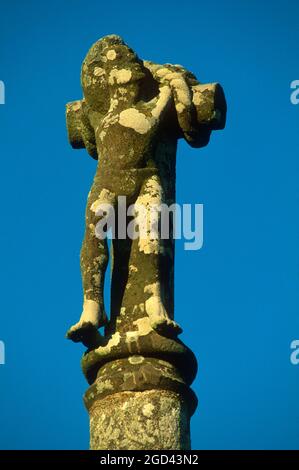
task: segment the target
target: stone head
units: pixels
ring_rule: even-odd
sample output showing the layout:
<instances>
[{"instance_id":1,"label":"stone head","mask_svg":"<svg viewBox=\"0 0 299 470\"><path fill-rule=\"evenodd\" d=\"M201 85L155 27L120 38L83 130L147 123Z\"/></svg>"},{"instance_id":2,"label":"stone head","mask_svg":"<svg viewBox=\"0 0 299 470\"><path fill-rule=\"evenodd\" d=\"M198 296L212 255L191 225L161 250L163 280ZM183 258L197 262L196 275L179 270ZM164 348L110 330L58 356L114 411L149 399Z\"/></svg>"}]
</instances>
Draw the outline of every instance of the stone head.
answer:
<instances>
[{"instance_id":1,"label":"stone head","mask_svg":"<svg viewBox=\"0 0 299 470\"><path fill-rule=\"evenodd\" d=\"M139 94L141 83L149 71L143 66L143 61L139 59L135 52L118 36L114 35L110 35L104 37L96 42L88 52L82 64L81 77L81 82L85 98L88 104L100 112L105 113L108 111L110 98L118 87L129 87L132 94Z\"/></svg>"}]
</instances>

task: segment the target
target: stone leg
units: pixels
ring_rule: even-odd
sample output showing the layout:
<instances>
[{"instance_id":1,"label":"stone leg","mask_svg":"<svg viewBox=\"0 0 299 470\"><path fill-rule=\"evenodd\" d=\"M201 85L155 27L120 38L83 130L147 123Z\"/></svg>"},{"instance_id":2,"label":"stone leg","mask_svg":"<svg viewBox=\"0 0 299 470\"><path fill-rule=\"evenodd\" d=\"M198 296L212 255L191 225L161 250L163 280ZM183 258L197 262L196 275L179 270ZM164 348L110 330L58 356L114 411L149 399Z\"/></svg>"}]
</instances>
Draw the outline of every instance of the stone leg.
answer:
<instances>
[{"instance_id":1,"label":"stone leg","mask_svg":"<svg viewBox=\"0 0 299 470\"><path fill-rule=\"evenodd\" d=\"M98 214L99 204L110 204L113 208L115 204L114 195L106 190L99 188L95 182L88 196L85 221L86 221L85 234L81 250L80 258L83 292L84 296L83 309L79 322L72 326L66 336L74 341L82 341L86 337L90 337L91 331L103 326L107 323L107 317L105 312L103 296L105 274L108 262L108 250L106 238L100 239L97 232L97 224L105 217ZM94 337L97 333L93 331Z\"/></svg>"},{"instance_id":2,"label":"stone leg","mask_svg":"<svg viewBox=\"0 0 299 470\"><path fill-rule=\"evenodd\" d=\"M177 334L181 332L181 328L173 319L173 311L168 311L170 307L170 303L165 302L165 282L166 278L163 267L167 261L166 244L161 240L160 227L159 229L160 212L154 209L161 206L164 201L164 196L161 181L159 175L154 175L147 179L144 183L135 204L137 213L137 222L140 234L138 239L134 240L132 246L132 255L130 261L131 278L134 279L134 271L138 272L137 276L142 282L142 286L143 292L140 292L139 304L144 302L145 312L149 317L152 328L162 333L170 333ZM129 279L127 293L124 303L130 305L130 287L132 287L132 294L136 304L136 294L134 291L135 283Z\"/></svg>"}]
</instances>

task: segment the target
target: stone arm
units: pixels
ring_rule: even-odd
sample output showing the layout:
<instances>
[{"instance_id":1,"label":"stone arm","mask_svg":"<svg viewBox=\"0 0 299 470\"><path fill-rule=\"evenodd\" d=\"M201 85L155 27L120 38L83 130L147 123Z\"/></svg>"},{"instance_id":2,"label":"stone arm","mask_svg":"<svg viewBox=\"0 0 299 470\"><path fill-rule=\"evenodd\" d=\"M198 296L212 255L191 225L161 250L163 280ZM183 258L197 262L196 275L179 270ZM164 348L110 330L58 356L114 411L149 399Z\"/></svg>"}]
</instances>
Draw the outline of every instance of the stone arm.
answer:
<instances>
[{"instance_id":1,"label":"stone arm","mask_svg":"<svg viewBox=\"0 0 299 470\"><path fill-rule=\"evenodd\" d=\"M97 160L98 159L98 155L95 136L94 129L90 121L90 117L91 113L89 112L88 107L84 99L80 100L71 102L66 105L66 117L68 136L69 141L72 147L76 149L80 149L85 148L91 157Z\"/></svg>"},{"instance_id":2,"label":"stone arm","mask_svg":"<svg viewBox=\"0 0 299 470\"><path fill-rule=\"evenodd\" d=\"M192 147L200 147L207 146L212 130L224 129L226 117L226 103L222 87L217 83L201 84L192 73L181 66L169 64L161 65L148 61L144 61L144 65L151 73L159 85L160 93L157 104L157 108L154 112L156 120L166 103L162 103L166 97L165 93L166 87L170 87L172 94L176 111L179 137L183 137ZM71 102L66 105L66 118L69 141L74 149L85 148L92 158L98 159L94 128L92 124L93 114L100 114L91 111L84 99ZM104 116L95 116L97 123ZM162 88L164 92L161 97Z\"/></svg>"},{"instance_id":3,"label":"stone arm","mask_svg":"<svg viewBox=\"0 0 299 470\"><path fill-rule=\"evenodd\" d=\"M202 147L208 144L212 130L224 129L226 116L226 103L222 87L217 83L203 84L199 83L195 76L190 72L179 65L166 64L164 65L155 64L149 61L144 61L144 65L148 68L157 82L162 85L167 83L172 90L179 128L179 136L184 138L192 147Z\"/></svg>"}]
</instances>

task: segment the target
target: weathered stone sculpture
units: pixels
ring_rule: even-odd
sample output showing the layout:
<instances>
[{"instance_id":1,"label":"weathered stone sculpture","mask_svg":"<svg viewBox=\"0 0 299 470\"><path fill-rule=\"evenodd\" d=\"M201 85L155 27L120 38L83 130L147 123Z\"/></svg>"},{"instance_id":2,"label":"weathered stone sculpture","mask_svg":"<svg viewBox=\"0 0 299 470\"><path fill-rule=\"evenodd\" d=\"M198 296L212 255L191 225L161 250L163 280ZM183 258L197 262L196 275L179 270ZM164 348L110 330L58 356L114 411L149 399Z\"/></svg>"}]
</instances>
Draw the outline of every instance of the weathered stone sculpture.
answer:
<instances>
[{"instance_id":1,"label":"weathered stone sculpture","mask_svg":"<svg viewBox=\"0 0 299 470\"><path fill-rule=\"evenodd\" d=\"M174 320L174 242L171 230L168 239L163 239L160 234L159 224L155 224L155 233L145 230L145 236L131 239L124 229L133 221L138 228L153 205L171 205L175 200L175 169L177 140L183 136L193 148L207 145L212 130L224 128L226 107L222 88L217 84L201 85L194 76L180 65L159 65L139 59L120 37L112 35L103 38L93 45L83 63L81 76L84 99L67 104L67 124L70 143L75 148L85 148L92 157L99 160L94 182L88 197L86 212L86 229L81 254L81 266L84 296L83 311L78 323L69 329L67 336L74 341L82 341L88 348L82 360L82 367L90 386L85 396L85 402L90 415L91 449L188 449L190 445L189 420L196 407L196 397L189 387L195 377L197 365L194 354L176 337L182 330ZM99 227L105 227L109 211L113 211L117 219L112 247L111 311L109 322L105 311L103 297L104 276L108 261L107 239L100 235ZM126 214L125 220L120 220L120 203L126 211L133 205L135 212ZM105 336L100 335L98 328L105 326ZM141 217L139 206L145 209Z\"/></svg>"}]
</instances>

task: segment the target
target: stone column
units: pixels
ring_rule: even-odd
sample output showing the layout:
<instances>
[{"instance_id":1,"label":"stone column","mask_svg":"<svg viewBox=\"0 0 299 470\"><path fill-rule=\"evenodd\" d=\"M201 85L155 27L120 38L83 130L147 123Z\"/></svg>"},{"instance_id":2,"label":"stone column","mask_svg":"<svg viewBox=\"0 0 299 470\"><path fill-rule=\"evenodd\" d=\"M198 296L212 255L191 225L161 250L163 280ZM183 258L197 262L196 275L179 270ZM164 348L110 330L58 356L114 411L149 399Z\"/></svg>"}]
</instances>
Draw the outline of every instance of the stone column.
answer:
<instances>
[{"instance_id":1,"label":"stone column","mask_svg":"<svg viewBox=\"0 0 299 470\"><path fill-rule=\"evenodd\" d=\"M172 449L190 449L190 411L186 402L182 395L168 390L148 390L140 392L124 392L113 394L95 402L89 410L90 416L90 448L95 450L104 449L128 449L141 450L155 449L159 450Z\"/></svg>"},{"instance_id":2,"label":"stone column","mask_svg":"<svg viewBox=\"0 0 299 470\"><path fill-rule=\"evenodd\" d=\"M161 337L155 332L146 330L146 325L139 324L140 329L125 335L114 334L106 346L86 354L83 358L82 365L87 379L91 384L84 397L85 404L90 416L90 448L96 450L129 450L170 449L185 450L190 449L190 419L196 408L197 402L195 394L189 387L195 376L197 366L195 358L191 351L180 342ZM150 349L157 357L146 357Z\"/></svg>"}]
</instances>

